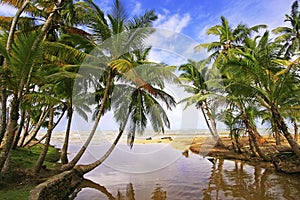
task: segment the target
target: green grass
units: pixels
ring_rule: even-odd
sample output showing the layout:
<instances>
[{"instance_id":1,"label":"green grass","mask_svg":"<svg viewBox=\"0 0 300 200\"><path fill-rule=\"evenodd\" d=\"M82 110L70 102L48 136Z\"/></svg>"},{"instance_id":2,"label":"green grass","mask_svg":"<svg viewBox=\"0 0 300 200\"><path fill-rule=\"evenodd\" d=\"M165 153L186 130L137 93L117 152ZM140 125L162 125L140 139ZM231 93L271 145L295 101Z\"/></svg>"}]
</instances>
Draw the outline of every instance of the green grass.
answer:
<instances>
[{"instance_id":1,"label":"green grass","mask_svg":"<svg viewBox=\"0 0 300 200\"><path fill-rule=\"evenodd\" d=\"M30 148L19 148L15 150L12 151L12 163L13 167L20 168L33 168L43 148L43 144L38 144ZM60 155L59 150L53 147L49 147L44 163L44 165L46 165L48 169L53 169L56 165L56 163L59 159Z\"/></svg>"},{"instance_id":2,"label":"green grass","mask_svg":"<svg viewBox=\"0 0 300 200\"><path fill-rule=\"evenodd\" d=\"M12 166L13 170L20 169L32 169L35 165L44 146L42 144L38 144L30 148L19 148L15 150L12 150ZM35 187L34 183L32 183L21 185L17 183L5 183L5 187L0 186L0 200L27 200L29 195L30 190L34 187ZM53 147L49 147L45 160L43 164L44 166L45 164L47 169L54 169L57 165L57 161L59 160L60 156L59 150Z\"/></svg>"},{"instance_id":3,"label":"green grass","mask_svg":"<svg viewBox=\"0 0 300 200\"><path fill-rule=\"evenodd\" d=\"M30 191L34 186L26 186L18 188L17 188L10 190L0 190L0 199L3 200L27 200L29 195Z\"/></svg>"}]
</instances>

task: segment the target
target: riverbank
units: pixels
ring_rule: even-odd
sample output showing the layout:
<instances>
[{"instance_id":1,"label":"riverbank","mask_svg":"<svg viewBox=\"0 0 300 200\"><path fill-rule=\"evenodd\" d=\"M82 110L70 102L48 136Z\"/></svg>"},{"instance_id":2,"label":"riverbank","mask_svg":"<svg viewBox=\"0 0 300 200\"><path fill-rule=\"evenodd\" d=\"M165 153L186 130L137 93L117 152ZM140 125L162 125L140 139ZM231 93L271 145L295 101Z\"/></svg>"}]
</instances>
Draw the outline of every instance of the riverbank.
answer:
<instances>
[{"instance_id":1,"label":"riverbank","mask_svg":"<svg viewBox=\"0 0 300 200\"><path fill-rule=\"evenodd\" d=\"M234 152L232 146L230 138L225 136L221 137L223 144L224 142L225 147L216 147L214 142L210 136L188 136L181 135L179 136L168 134L153 137L143 138L137 138L134 143L138 145L146 144L168 144L173 148L182 151L183 156L188 157L190 153L200 154L204 157L210 157L222 159L237 160L241 160L253 166L258 166L269 169L275 170L276 166L270 162L265 162L258 158L250 156L249 152L248 137L241 137L242 150L242 154ZM33 176L30 174L30 170L34 165L38 155L41 150L43 145L39 145L30 149L19 149L13 152L14 175L15 179L10 183L0 182L0 199L28 199L29 191L38 184L46 180L50 177L59 172L54 169L60 164L57 162L59 158L59 150L53 147L51 147L47 155L45 166L39 176ZM290 155L290 149L287 142L283 141L281 146L275 146L275 139L265 136L264 141L261 145L263 151L270 155L281 154L285 155ZM288 162L282 164L288 168L294 167L288 165ZM126 139L124 138L119 142L126 143ZM291 157L288 161L293 160ZM211 161L214 162L213 158Z\"/></svg>"},{"instance_id":2,"label":"riverbank","mask_svg":"<svg viewBox=\"0 0 300 200\"><path fill-rule=\"evenodd\" d=\"M246 162L251 165L259 165L264 168L273 169L285 173L300 173L300 161L294 156L290 147L287 141L283 137L282 140L281 145L276 145L276 141L273 137L263 136L263 138L260 142L260 147L263 152L271 157L273 161L267 162L263 161L261 158L253 156L251 152L249 144L248 137L241 137L240 140L241 148L241 152L234 151L230 137L225 136L221 136L221 139L224 145L225 146L216 146L212 138L208 136L184 137L178 137L174 136L172 137L169 136L152 139L153 138L140 139L135 142L139 144L160 143L170 143L174 148L178 149L183 150L183 155L188 156L189 151L193 153L199 154L205 157L210 157L222 159L237 160L247 161ZM300 143L300 139L298 139L298 143Z\"/></svg>"}]
</instances>

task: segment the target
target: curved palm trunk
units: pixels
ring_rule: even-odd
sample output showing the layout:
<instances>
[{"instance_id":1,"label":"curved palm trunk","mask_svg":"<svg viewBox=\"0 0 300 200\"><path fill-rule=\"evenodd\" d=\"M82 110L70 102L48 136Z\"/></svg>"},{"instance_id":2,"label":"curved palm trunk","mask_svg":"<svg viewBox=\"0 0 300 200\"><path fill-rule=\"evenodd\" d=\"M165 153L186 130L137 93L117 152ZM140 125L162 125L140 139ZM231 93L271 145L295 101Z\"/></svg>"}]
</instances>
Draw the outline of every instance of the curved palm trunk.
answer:
<instances>
[{"instance_id":1,"label":"curved palm trunk","mask_svg":"<svg viewBox=\"0 0 300 200\"><path fill-rule=\"evenodd\" d=\"M126 125L128 121L129 115L130 114L129 111L124 122L121 126L119 132L119 133L113 143L103 156L99 159L93 163L86 165L78 165L73 168L79 172L79 174L83 175L91 171L102 164L109 156L113 151L121 137L125 129Z\"/></svg>"},{"instance_id":2,"label":"curved palm trunk","mask_svg":"<svg viewBox=\"0 0 300 200\"><path fill-rule=\"evenodd\" d=\"M78 193L79 192L84 188L92 188L99 191L105 195L108 199L109 200L116 200L112 194L103 186L102 186L99 184L87 179L84 179L77 188L77 190L72 195L70 199L72 199L76 197Z\"/></svg>"},{"instance_id":3,"label":"curved palm trunk","mask_svg":"<svg viewBox=\"0 0 300 200\"><path fill-rule=\"evenodd\" d=\"M54 113L54 108L52 107L51 106L49 114L49 118L47 134L46 139L43 150L42 150L35 166L34 171L37 174L41 169L42 165L44 161L49 147L52 133L54 127L53 123Z\"/></svg>"},{"instance_id":4,"label":"curved palm trunk","mask_svg":"<svg viewBox=\"0 0 300 200\"><path fill-rule=\"evenodd\" d=\"M276 108L272 108L272 114L279 128L282 132L287 140L292 149L292 150L299 159L300 157L300 151L299 144L294 140L285 123L283 118L280 114Z\"/></svg>"},{"instance_id":5,"label":"curved palm trunk","mask_svg":"<svg viewBox=\"0 0 300 200\"><path fill-rule=\"evenodd\" d=\"M70 106L70 108L68 110L68 115L67 113L68 117L67 128L66 130L64 142L61 152L60 161L61 159L62 164L67 164L68 162L67 152L68 150L69 138L71 127L73 112L72 106Z\"/></svg>"},{"instance_id":6,"label":"curved palm trunk","mask_svg":"<svg viewBox=\"0 0 300 200\"><path fill-rule=\"evenodd\" d=\"M90 143L95 133L102 115L106 101L109 96L109 91L112 79L112 71L110 70L107 77L105 89L103 97L98 113L91 131L86 141L79 151L72 160L68 163L64 165L62 165L61 170L65 171L68 170L72 169L77 163L80 159L84 153L86 149Z\"/></svg>"},{"instance_id":7,"label":"curved palm trunk","mask_svg":"<svg viewBox=\"0 0 300 200\"><path fill-rule=\"evenodd\" d=\"M20 102L16 95L15 94L11 103L11 108L10 115L7 128L4 136L2 146L2 150L0 154L0 171L1 171L7 158L12 146L13 141L14 137L14 134L16 130L17 124L17 122L19 118L19 112L18 114Z\"/></svg>"}]
</instances>

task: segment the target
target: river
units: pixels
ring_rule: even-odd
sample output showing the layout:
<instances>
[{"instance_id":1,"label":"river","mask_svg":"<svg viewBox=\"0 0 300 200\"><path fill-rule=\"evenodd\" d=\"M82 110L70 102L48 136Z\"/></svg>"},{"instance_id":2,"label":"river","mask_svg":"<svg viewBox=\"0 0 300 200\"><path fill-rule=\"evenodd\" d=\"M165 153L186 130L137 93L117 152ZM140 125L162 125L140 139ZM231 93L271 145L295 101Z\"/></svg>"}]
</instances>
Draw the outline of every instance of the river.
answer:
<instances>
[{"instance_id":1,"label":"river","mask_svg":"<svg viewBox=\"0 0 300 200\"><path fill-rule=\"evenodd\" d=\"M299 199L300 195L300 176L282 174L256 166L250 166L240 161L216 160L211 161L199 155L189 153L188 157L183 156L181 150L174 149L171 145L161 144L137 144L132 152L132 156L127 157L118 153L119 149L101 166L88 174L84 178L91 180L95 185L89 183L90 187L82 188L75 198L76 200L95 199L132 199L140 200L149 199L162 200L166 199L175 200L181 200L186 199L190 200L209 199L253 199L257 200L266 199ZM155 155L151 160L145 160L141 157L147 157L147 149L161 149L164 153L158 150L159 154ZM87 156L86 161L92 159ZM163 162L163 164L158 163Z\"/></svg>"},{"instance_id":2,"label":"river","mask_svg":"<svg viewBox=\"0 0 300 200\"><path fill-rule=\"evenodd\" d=\"M300 195L300 175L289 175L276 172L274 170L261 168L260 166L251 166L241 161L219 160L212 159L189 152L188 154L183 155L183 149L179 149L168 143L135 144L131 150L124 142L120 142L107 160L99 167L85 175L86 181L84 181L72 198L76 200L111 199L145 200L149 199L160 200L185 200L214 199L247 199L251 200L274 199L299 199ZM110 142L96 140L89 146L88 151L80 161L81 164L90 163L101 156L110 145ZM76 143L70 146L70 158L80 148L80 143L78 139ZM61 145L61 138L55 142L59 148Z\"/></svg>"}]
</instances>

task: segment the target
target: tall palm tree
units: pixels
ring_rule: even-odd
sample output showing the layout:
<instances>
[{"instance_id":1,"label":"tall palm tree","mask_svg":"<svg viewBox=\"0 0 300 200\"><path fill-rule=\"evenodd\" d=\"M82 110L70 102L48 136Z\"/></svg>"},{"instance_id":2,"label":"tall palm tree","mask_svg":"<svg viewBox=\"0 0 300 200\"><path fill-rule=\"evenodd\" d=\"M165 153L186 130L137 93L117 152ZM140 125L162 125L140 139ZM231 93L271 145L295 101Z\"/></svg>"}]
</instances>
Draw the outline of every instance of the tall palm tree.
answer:
<instances>
[{"instance_id":1,"label":"tall palm tree","mask_svg":"<svg viewBox=\"0 0 300 200\"><path fill-rule=\"evenodd\" d=\"M154 85L161 86L154 75L155 73L159 80L164 78L161 73L157 73L156 67L152 66L153 69L149 70L154 74L151 75L147 69L146 72L142 77L149 75L154 79L147 82L152 84L151 85L152 90L136 85L135 79L131 79L130 84L116 84L115 86L114 92L110 101L115 111L114 116L119 125L119 133L111 146L101 158L90 164L86 165L77 165L73 168L82 175L92 170L100 165L108 157L115 147L120 139L128 123L129 123L129 129L127 139L128 144L132 149L136 132L142 134L149 122L155 132L160 132L164 133L164 127L170 128L170 123L163 107L160 102L161 102L169 109L176 105L175 99L160 88L153 87Z\"/></svg>"},{"instance_id":2,"label":"tall palm tree","mask_svg":"<svg viewBox=\"0 0 300 200\"><path fill-rule=\"evenodd\" d=\"M119 0L116 0L111 14L107 14L107 19L103 12L96 4L89 0L87 1L89 13L87 11L87 17L89 21L89 27L92 33L93 43L94 47L96 47L93 55L96 57L100 55L100 58L94 58L100 62L102 70L104 70L97 86L104 87L103 94L95 120L94 124L87 139L81 148L75 156L69 163L62 166L62 170L65 170L73 168L82 156L93 137L96 131L99 122L107 107L107 102L109 98L114 79L118 73L125 73L132 68L132 64L124 59L130 52L140 46L143 41L150 33L149 29L140 29L138 28L150 27L152 22L156 19L156 17L153 11L145 12L143 16L135 17L133 20L129 19L122 5ZM94 73L89 75L94 77Z\"/></svg>"}]
</instances>

